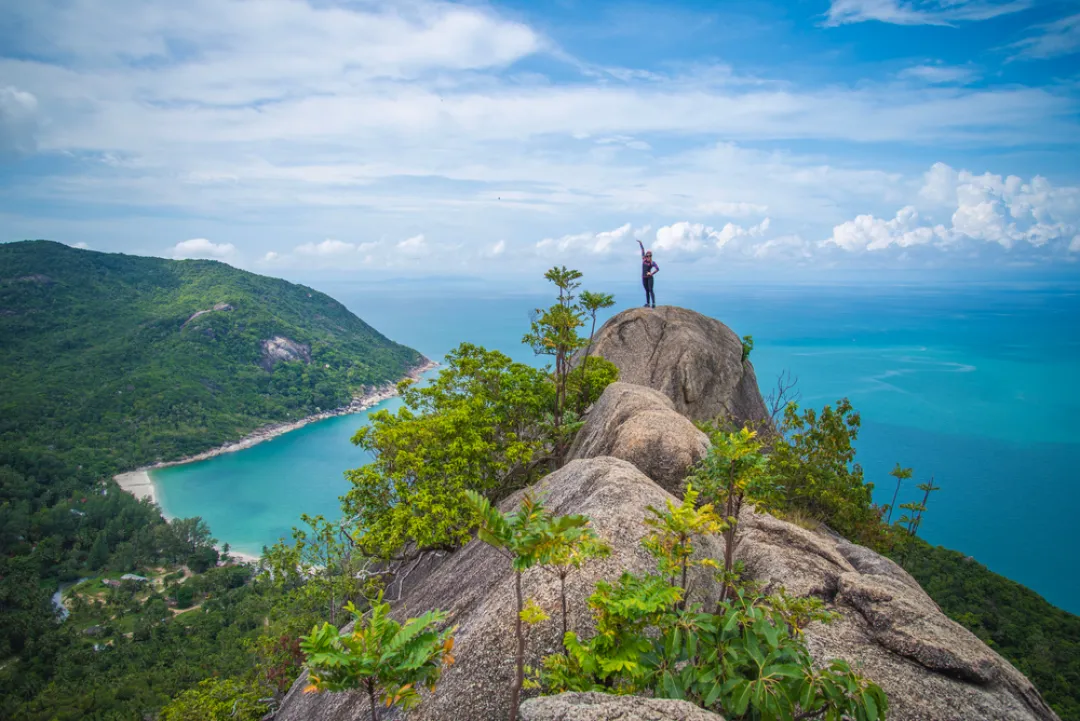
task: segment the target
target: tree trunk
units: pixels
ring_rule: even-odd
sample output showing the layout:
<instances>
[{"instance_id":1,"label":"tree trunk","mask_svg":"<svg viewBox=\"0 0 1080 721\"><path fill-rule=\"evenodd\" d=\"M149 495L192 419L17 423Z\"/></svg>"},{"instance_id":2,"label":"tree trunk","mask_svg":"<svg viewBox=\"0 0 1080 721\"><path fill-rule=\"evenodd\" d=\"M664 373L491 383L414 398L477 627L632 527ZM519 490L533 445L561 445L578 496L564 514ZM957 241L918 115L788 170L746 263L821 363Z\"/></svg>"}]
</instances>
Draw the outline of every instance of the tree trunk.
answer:
<instances>
[{"instance_id":1,"label":"tree trunk","mask_svg":"<svg viewBox=\"0 0 1080 721\"><path fill-rule=\"evenodd\" d=\"M565 637L568 630L568 611L565 588L565 574L560 574L560 590L562 614L562 629L563 649L564 655L569 655L565 645Z\"/></svg>"},{"instance_id":2,"label":"tree trunk","mask_svg":"<svg viewBox=\"0 0 1080 721\"><path fill-rule=\"evenodd\" d=\"M736 486L734 478L734 465L731 465L727 498L725 504L725 517L728 527L724 532L725 545L724 550L724 576L721 589L720 603L726 601L730 595L731 585L730 574L733 568L734 545L737 520L737 511L735 495Z\"/></svg>"},{"instance_id":3,"label":"tree trunk","mask_svg":"<svg viewBox=\"0 0 1080 721\"><path fill-rule=\"evenodd\" d=\"M586 383L587 377L587 365L589 356L595 333L596 315L594 311L592 318L592 325L588 343L586 347L586 352L583 358L582 365L581 404L583 411L585 406L587 397L587 387Z\"/></svg>"},{"instance_id":4,"label":"tree trunk","mask_svg":"<svg viewBox=\"0 0 1080 721\"><path fill-rule=\"evenodd\" d=\"M368 688L369 700L371 708L371 715L372 721L378 721L378 712L375 695L375 687L373 682L368 682L367 687Z\"/></svg>"},{"instance_id":5,"label":"tree trunk","mask_svg":"<svg viewBox=\"0 0 1080 721\"><path fill-rule=\"evenodd\" d=\"M901 483L901 479L898 478L896 490L893 497L892 502L889 507L889 512L887 520L887 525L891 525L891 517L898 495Z\"/></svg>"},{"instance_id":6,"label":"tree trunk","mask_svg":"<svg viewBox=\"0 0 1080 721\"><path fill-rule=\"evenodd\" d=\"M510 721L516 721L518 712L520 692L523 685L524 669L524 639L521 615L524 606L521 579L521 571L515 571L515 586L517 605L517 610L515 626L516 642L516 672L511 697Z\"/></svg>"}]
</instances>

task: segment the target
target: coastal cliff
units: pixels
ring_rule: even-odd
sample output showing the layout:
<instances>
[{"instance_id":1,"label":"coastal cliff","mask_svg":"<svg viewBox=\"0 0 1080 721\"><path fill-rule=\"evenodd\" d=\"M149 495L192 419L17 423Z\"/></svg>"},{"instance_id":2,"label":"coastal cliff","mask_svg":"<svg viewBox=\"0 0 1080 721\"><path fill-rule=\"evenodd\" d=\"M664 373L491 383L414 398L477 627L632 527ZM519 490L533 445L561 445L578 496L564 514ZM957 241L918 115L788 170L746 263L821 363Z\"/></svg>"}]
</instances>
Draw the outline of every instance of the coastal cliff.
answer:
<instances>
[{"instance_id":1,"label":"coastal cliff","mask_svg":"<svg viewBox=\"0 0 1080 721\"><path fill-rule=\"evenodd\" d=\"M591 563L568 580L568 597L586 598L598 580L613 580L624 571L648 572L654 562L641 547L646 509L672 500L688 469L708 449L705 437L688 420L726 415L741 422L763 421L767 415L750 361L745 360L736 334L719 322L684 309L629 310L612 318L599 332L596 350L620 369L621 382L610 385L590 411L564 466L540 480L535 490L555 514L586 514L600 537L612 547L611 557ZM816 663L839 657L862 669L890 698L890 719L982 719L1054 721L1057 717L1026 678L979 639L944 614L911 576L890 560L826 531L812 531L747 508L741 513L739 556L750 579L793 595L819 597L837 618L830 624L814 623L805 629L807 644ZM475 539L457 552L428 557L394 588L398 616L416 615L437 607L447 610L457 630L455 653L459 663L447 669L436 691L402 719L493 721L507 717L513 653L514 579L509 562L492 548ZM339 721L363 717L365 700L357 694L302 694L307 679L301 677L289 692L275 718L287 721ZM561 632L555 620L529 628L527 663L534 665L560 647ZM554 617L559 600L558 580L534 568L523 575L528 595ZM609 718L599 711L590 717L571 710L593 701L577 699L562 703L526 704L522 715L530 719ZM698 569L691 583L695 602L712 603L720 592L712 573ZM571 629L588 632L594 623L583 601L570 606ZM715 559L723 556L718 538L704 538L698 551ZM501 503L503 511L514 509L522 500L520 492ZM680 718L660 711L647 718Z\"/></svg>"}]
</instances>

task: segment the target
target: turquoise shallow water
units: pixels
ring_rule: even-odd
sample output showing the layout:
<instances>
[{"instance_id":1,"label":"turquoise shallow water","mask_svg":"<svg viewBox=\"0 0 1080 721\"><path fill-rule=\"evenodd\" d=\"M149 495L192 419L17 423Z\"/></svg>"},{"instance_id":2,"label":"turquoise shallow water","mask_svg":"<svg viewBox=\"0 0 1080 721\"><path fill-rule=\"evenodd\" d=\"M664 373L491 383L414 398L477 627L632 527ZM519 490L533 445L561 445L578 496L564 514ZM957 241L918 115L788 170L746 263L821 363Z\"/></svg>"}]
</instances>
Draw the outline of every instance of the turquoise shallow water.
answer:
<instances>
[{"instance_id":1,"label":"turquoise shallow water","mask_svg":"<svg viewBox=\"0 0 1080 721\"><path fill-rule=\"evenodd\" d=\"M887 473L896 462L915 468L917 481L932 475L943 489L934 496L923 526L927 539L972 555L996 571L1032 587L1058 606L1080 613L1080 534L1074 521L1080 490L1075 474L1080 465L1080 384L1080 294L1042 288L783 288L687 289L659 296L661 301L690 307L727 322L737 333L755 336L753 359L764 393L783 369L798 375L803 405L819 407L847 395L864 418L857 453L869 479L878 483L878 501L888 501L893 489ZM337 515L337 497L347 489L342 472L365 462L364 454L347 441L364 420L364 414L329 419L240 452L153 473L163 508L172 516L203 515L218 538L243 551L254 551L286 534L302 512ZM528 322L527 311L545 299L505 293L453 295L437 290L418 295L416 290L329 285L321 287L389 336L436 359L464 339L497 348L522 361L536 361L519 342ZM613 287L624 308L637 302L636 287ZM913 485L901 493L901 503L917 495Z\"/></svg>"}]
</instances>

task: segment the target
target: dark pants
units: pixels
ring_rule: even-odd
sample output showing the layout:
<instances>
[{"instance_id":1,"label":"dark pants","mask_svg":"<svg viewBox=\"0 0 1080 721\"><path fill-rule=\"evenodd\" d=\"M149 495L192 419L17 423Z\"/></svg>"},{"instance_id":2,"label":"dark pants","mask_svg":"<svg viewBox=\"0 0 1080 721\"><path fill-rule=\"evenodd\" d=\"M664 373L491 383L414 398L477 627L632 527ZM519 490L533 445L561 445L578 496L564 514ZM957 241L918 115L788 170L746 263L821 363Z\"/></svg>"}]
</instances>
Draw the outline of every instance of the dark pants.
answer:
<instances>
[{"instance_id":1,"label":"dark pants","mask_svg":"<svg viewBox=\"0 0 1080 721\"><path fill-rule=\"evenodd\" d=\"M646 276L642 278L643 284L646 294L646 305L652 304L655 307L655 296L653 288L654 286L654 276Z\"/></svg>"}]
</instances>

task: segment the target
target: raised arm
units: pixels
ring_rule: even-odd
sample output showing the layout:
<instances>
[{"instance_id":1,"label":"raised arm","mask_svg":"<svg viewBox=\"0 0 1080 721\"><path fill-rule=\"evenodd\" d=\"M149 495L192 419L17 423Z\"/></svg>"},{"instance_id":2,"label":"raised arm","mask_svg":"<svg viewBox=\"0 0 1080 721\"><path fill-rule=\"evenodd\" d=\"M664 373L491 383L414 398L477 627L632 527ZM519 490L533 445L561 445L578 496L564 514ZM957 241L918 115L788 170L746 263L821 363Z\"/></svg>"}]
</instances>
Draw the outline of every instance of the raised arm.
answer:
<instances>
[{"instance_id":1,"label":"raised arm","mask_svg":"<svg viewBox=\"0 0 1080 721\"><path fill-rule=\"evenodd\" d=\"M637 239L641 252L643 258L645 254L645 250L642 241L639 239Z\"/></svg>"}]
</instances>

